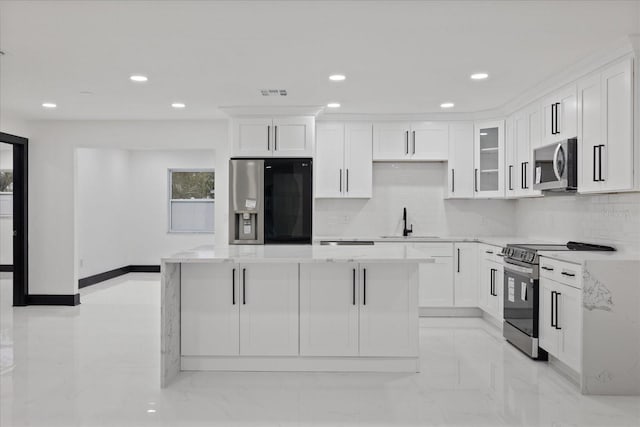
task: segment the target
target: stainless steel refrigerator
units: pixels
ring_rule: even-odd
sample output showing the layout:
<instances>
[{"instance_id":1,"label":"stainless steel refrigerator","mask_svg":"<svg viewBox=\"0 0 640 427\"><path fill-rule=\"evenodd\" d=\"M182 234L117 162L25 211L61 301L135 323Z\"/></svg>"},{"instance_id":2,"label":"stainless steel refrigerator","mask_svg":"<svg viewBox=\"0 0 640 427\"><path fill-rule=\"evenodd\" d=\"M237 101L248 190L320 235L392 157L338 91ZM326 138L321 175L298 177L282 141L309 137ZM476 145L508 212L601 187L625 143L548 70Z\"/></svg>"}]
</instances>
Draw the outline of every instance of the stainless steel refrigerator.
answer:
<instances>
[{"instance_id":1,"label":"stainless steel refrigerator","mask_svg":"<svg viewBox=\"0 0 640 427\"><path fill-rule=\"evenodd\" d=\"M267 158L263 159L230 159L229 243L235 244L311 244L312 230L312 160L308 158Z\"/></svg>"}]
</instances>

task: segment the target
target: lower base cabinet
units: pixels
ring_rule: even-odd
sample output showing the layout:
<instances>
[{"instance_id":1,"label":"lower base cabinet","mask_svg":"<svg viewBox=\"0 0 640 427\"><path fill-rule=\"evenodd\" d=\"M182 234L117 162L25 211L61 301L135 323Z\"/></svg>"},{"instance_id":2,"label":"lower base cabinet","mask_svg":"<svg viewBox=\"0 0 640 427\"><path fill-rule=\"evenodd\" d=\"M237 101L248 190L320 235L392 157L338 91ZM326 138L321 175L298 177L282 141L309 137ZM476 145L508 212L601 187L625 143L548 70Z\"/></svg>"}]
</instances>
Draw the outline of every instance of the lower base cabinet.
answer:
<instances>
[{"instance_id":1,"label":"lower base cabinet","mask_svg":"<svg viewBox=\"0 0 640 427\"><path fill-rule=\"evenodd\" d=\"M359 332L360 356L384 356L409 357L418 355L418 312L416 303L418 296L418 266L414 264L402 264L380 263L375 264L363 263L360 267L360 315Z\"/></svg>"},{"instance_id":2,"label":"lower base cabinet","mask_svg":"<svg viewBox=\"0 0 640 427\"><path fill-rule=\"evenodd\" d=\"M182 355L197 356L214 355L239 355L239 328L240 314L238 276L238 268L236 264L226 263L190 263L181 265L181 351Z\"/></svg>"},{"instance_id":3,"label":"lower base cabinet","mask_svg":"<svg viewBox=\"0 0 640 427\"><path fill-rule=\"evenodd\" d=\"M421 264L419 267L419 275L420 279L419 292L419 303L420 307L454 307L454 301L453 266L453 260L451 256L444 257L440 256L433 256L435 263Z\"/></svg>"},{"instance_id":4,"label":"lower base cabinet","mask_svg":"<svg viewBox=\"0 0 640 427\"><path fill-rule=\"evenodd\" d=\"M253 263L240 265L241 282L240 309L240 354L252 356L286 356L298 354L298 264L289 264Z\"/></svg>"},{"instance_id":5,"label":"lower base cabinet","mask_svg":"<svg viewBox=\"0 0 640 427\"><path fill-rule=\"evenodd\" d=\"M311 263L300 265L300 355L305 356L357 356L359 351L358 334L358 322L360 302L359 295L359 269L357 263Z\"/></svg>"},{"instance_id":6,"label":"lower base cabinet","mask_svg":"<svg viewBox=\"0 0 640 427\"><path fill-rule=\"evenodd\" d=\"M502 264L486 258L481 258L479 272L480 277L478 281L480 285L478 294L479 300L479 307L488 314L501 323L503 319L503 292L504 272Z\"/></svg>"},{"instance_id":7,"label":"lower base cabinet","mask_svg":"<svg viewBox=\"0 0 640 427\"><path fill-rule=\"evenodd\" d=\"M544 277L540 279L539 311L540 315L539 326L539 346L577 372L581 372L582 324L581 320L582 316L581 290Z\"/></svg>"}]
</instances>

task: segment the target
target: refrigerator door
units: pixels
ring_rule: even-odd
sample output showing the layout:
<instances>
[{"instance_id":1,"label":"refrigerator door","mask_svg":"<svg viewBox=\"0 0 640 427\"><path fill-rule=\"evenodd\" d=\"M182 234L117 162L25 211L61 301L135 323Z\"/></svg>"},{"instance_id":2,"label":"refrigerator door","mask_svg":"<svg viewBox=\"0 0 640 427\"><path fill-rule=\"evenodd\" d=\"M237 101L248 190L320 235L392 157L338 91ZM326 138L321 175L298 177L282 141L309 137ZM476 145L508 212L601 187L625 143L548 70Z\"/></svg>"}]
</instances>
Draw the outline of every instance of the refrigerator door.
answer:
<instances>
[{"instance_id":1,"label":"refrigerator door","mask_svg":"<svg viewBox=\"0 0 640 427\"><path fill-rule=\"evenodd\" d=\"M264 160L258 159L231 159L229 167L229 243L236 244L264 244L264 180Z\"/></svg>"},{"instance_id":2,"label":"refrigerator door","mask_svg":"<svg viewBox=\"0 0 640 427\"><path fill-rule=\"evenodd\" d=\"M311 244L312 234L312 160L307 158L274 159L265 159L264 172L264 193L265 197L264 226L265 233L264 237L265 243L300 244Z\"/></svg>"}]
</instances>

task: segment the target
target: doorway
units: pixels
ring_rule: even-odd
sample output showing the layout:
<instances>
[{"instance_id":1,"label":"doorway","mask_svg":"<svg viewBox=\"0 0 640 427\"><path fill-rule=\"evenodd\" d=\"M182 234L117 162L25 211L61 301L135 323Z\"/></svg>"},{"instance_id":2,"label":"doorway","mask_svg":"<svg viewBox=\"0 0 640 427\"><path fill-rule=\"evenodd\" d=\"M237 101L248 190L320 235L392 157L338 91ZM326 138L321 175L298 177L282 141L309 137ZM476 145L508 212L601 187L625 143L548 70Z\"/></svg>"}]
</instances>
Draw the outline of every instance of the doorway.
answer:
<instances>
[{"instance_id":1,"label":"doorway","mask_svg":"<svg viewBox=\"0 0 640 427\"><path fill-rule=\"evenodd\" d=\"M12 169L0 170L4 184L4 194L11 194L5 199L11 201L4 204L10 205L12 226L8 228L9 236L12 240L12 255L9 259L12 263L0 264L0 269L4 275L9 271L12 276L13 306L27 306L28 284L28 185L28 140L22 137L0 132L0 144L8 144L12 150L2 151L7 153L11 151ZM3 229L3 239L5 233Z\"/></svg>"}]
</instances>

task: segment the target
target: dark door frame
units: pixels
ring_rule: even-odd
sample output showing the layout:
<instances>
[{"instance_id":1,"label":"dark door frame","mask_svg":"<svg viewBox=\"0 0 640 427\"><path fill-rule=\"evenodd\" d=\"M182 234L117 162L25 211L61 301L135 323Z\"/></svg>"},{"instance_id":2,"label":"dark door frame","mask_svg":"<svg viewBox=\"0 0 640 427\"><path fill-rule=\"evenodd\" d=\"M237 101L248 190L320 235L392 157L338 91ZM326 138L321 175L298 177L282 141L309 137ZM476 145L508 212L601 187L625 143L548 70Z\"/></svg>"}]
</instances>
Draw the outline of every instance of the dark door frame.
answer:
<instances>
[{"instance_id":1,"label":"dark door frame","mask_svg":"<svg viewBox=\"0 0 640 427\"><path fill-rule=\"evenodd\" d=\"M14 232L13 245L13 306L27 306L28 284L28 139L14 135L0 132L0 142L13 145L13 228Z\"/></svg>"}]
</instances>

